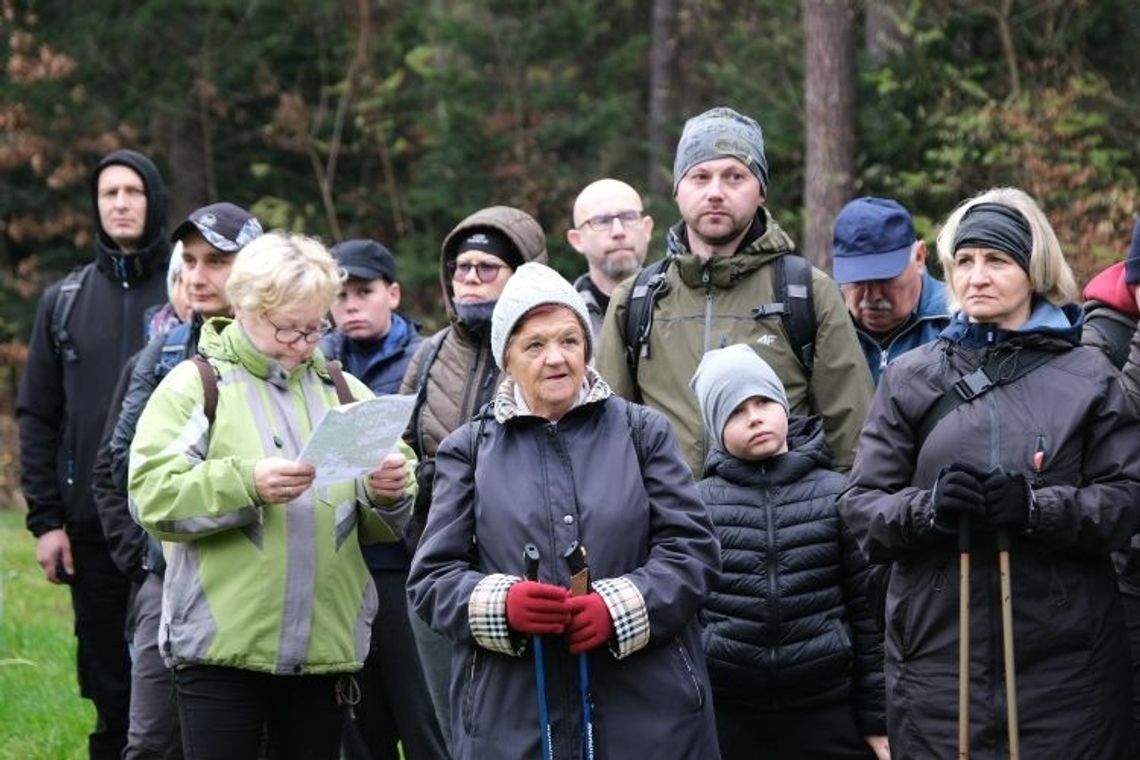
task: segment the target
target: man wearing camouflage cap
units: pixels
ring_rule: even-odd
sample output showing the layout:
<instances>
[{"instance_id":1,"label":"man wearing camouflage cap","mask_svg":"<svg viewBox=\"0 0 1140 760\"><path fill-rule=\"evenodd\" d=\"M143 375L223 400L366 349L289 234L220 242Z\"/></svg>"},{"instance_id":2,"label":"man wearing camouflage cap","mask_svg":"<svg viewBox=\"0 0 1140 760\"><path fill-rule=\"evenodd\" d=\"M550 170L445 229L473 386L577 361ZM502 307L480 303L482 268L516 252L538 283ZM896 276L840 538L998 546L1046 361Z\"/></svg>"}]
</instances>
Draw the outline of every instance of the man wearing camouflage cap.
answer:
<instances>
[{"instance_id":1,"label":"man wearing camouflage cap","mask_svg":"<svg viewBox=\"0 0 1140 760\"><path fill-rule=\"evenodd\" d=\"M764 204L770 187L762 130L756 120L721 106L687 120L674 161L674 194L682 219L666 233L667 256L654 283L651 268L615 289L602 331L596 366L615 392L659 409L670 418L692 470L700 477L709 446L689 382L705 351L746 342L777 372L786 388L791 414L821 416L836 470L851 467L857 437L870 402L872 385L838 286L824 273L801 262L790 237L780 228ZM649 314L630 330L628 315ZM642 312L638 305L650 293L649 308ZM795 313L795 325L806 329L790 330L789 316Z\"/></svg>"}]
</instances>

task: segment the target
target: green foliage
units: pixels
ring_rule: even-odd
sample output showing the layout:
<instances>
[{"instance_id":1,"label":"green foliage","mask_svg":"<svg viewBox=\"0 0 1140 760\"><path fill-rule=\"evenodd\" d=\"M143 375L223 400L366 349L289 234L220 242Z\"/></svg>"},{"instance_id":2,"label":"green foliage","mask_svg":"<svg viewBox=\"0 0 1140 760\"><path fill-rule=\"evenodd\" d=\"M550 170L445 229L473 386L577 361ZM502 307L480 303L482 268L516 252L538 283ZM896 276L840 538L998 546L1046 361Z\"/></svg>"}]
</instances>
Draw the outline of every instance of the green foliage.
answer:
<instances>
[{"instance_id":1,"label":"green foliage","mask_svg":"<svg viewBox=\"0 0 1140 760\"><path fill-rule=\"evenodd\" d=\"M6 696L0 702L0 757L36 760L80 760L87 757L87 734L94 725L94 712L89 703L79 697L75 673L75 641L71 629L71 606L66 588L48 585L35 561L35 542L23 528L23 514L0 507L0 692Z\"/></svg>"}]
</instances>

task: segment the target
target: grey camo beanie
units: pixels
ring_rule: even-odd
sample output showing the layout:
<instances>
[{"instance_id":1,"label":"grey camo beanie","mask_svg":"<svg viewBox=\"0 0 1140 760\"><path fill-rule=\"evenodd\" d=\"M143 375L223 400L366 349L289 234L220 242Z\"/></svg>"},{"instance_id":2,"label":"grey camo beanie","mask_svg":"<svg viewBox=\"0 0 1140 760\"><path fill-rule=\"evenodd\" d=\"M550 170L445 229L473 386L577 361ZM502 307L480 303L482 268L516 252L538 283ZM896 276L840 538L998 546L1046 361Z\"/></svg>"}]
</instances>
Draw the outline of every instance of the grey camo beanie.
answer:
<instances>
[{"instance_id":1,"label":"grey camo beanie","mask_svg":"<svg viewBox=\"0 0 1140 760\"><path fill-rule=\"evenodd\" d=\"M764 150L763 132L757 121L728 107L717 107L689 119L685 125L677 147L673 171L673 190L675 195L680 181L694 166L707 161L728 157L741 161L757 177L766 198L768 191L768 166Z\"/></svg>"}]
</instances>

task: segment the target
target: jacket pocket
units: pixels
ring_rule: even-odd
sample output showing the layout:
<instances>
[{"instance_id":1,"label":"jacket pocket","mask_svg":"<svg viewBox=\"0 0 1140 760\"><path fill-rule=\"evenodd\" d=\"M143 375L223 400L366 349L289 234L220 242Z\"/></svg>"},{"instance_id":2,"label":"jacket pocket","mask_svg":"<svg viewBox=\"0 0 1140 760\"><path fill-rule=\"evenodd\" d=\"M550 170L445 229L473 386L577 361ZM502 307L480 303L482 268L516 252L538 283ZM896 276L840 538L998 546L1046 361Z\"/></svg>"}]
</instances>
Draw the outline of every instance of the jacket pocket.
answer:
<instances>
[{"instance_id":1,"label":"jacket pocket","mask_svg":"<svg viewBox=\"0 0 1140 760\"><path fill-rule=\"evenodd\" d=\"M705 699L704 690L693 666L693 662L685 648L683 640L679 636L673 642L670 648L676 663L681 681L685 685L686 691L692 694L692 712L698 712L703 708Z\"/></svg>"},{"instance_id":2,"label":"jacket pocket","mask_svg":"<svg viewBox=\"0 0 1140 760\"><path fill-rule=\"evenodd\" d=\"M462 709L462 719L465 733L470 736L478 736L478 722L475 718L485 670L484 658L478 649L473 649L466 667L466 673L463 696Z\"/></svg>"}]
</instances>

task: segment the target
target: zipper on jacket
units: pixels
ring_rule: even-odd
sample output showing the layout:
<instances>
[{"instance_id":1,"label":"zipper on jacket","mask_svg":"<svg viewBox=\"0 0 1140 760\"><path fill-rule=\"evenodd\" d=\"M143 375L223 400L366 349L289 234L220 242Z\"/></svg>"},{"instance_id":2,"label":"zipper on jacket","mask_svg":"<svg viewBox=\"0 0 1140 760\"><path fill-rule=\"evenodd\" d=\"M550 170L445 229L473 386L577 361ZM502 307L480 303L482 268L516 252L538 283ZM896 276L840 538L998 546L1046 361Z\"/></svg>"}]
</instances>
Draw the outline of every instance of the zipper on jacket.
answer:
<instances>
[{"instance_id":1,"label":"zipper on jacket","mask_svg":"<svg viewBox=\"0 0 1140 760\"><path fill-rule=\"evenodd\" d=\"M777 574L778 561L776 554L776 530L773 507L771 501L771 489L766 483L764 489L765 509L767 525L767 551L765 559L768 577L768 632L771 652L774 661L774 650L779 639L778 632L780 617L779 612ZM766 468L762 467L761 471L766 474Z\"/></svg>"},{"instance_id":2,"label":"zipper on jacket","mask_svg":"<svg viewBox=\"0 0 1140 760\"><path fill-rule=\"evenodd\" d=\"M709 262L703 263L701 280L705 291L705 304L703 346L702 355L710 350L712 310L713 300L711 286L711 278L709 270ZM709 437L704 425L699 425L700 432L698 438L700 470L703 468L710 449Z\"/></svg>"}]
</instances>

